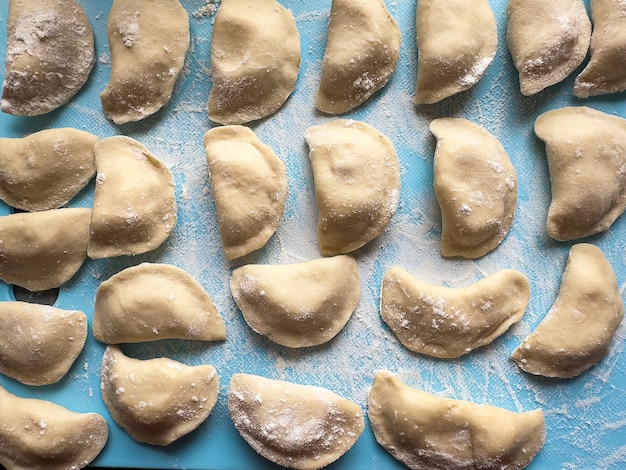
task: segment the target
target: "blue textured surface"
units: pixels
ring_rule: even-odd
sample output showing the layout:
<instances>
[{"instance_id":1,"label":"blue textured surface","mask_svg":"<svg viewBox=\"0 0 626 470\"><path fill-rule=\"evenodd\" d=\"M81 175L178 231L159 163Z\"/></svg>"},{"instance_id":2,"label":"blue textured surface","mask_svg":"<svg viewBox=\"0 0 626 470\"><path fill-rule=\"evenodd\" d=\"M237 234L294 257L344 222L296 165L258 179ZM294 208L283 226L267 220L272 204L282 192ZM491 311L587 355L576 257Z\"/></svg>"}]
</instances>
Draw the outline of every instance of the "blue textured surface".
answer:
<instances>
[{"instance_id":1,"label":"blue textured surface","mask_svg":"<svg viewBox=\"0 0 626 470\"><path fill-rule=\"evenodd\" d=\"M388 86L367 103L347 116L371 124L392 139L402 164L401 206L383 235L356 253L363 286L361 304L342 332L327 345L299 350L283 348L249 330L231 298L228 284L233 267L249 263L292 263L318 257L315 202L311 170L303 137L306 128L333 119L315 112L314 101L324 50L330 0L282 0L293 11L301 36L303 61L295 92L278 114L250 126L286 163L290 190L285 215L278 232L262 250L232 264L223 257L209 185L201 136L212 126L204 110L211 85L209 57L213 15L202 15L203 0L182 0L190 15L192 41L185 69L168 107L143 122L117 127L105 119L98 100L111 72L105 29L111 0L81 0L95 31L98 60L87 84L69 104L43 117L23 118L0 114L0 136L18 137L47 128L71 126L105 136L124 134L139 140L171 168L176 180L180 220L172 237L157 251L140 256L87 262L69 283L61 288L56 307L82 310L92 319L95 290L100 282L126 267L145 261L172 263L188 271L205 286L226 321L228 340L213 344L166 340L123 348L127 354L142 358L168 356L189 364L211 363L220 375L220 396L212 415L196 431L164 449L136 443L112 421L100 397L99 370L104 347L89 334L86 347L66 377L57 384L38 388L25 386L1 376L0 385L19 395L47 399L77 411L97 411L110 423L110 441L93 465L152 468L225 469L273 468L241 439L227 415L227 390L231 375L239 371L325 387L360 404L366 412L366 395L376 369L390 369L410 385L444 396L486 403L516 411L543 408L546 414L547 442L530 469L617 469L626 467L626 379L625 326L621 325L608 356L598 365L574 380L543 380L520 372L509 358L511 352L542 319L556 297L570 244L555 242L547 236L544 226L551 193L543 145L534 135L532 125L539 113L567 105L585 105L626 118L626 94L578 100L571 93L574 76L534 97L523 98L505 42L505 0L490 0L498 21L499 41L497 56L484 78L471 90L436 105L416 107L412 104L416 71L415 0L386 0L403 33L400 63ZM531 280L532 298L523 320L495 342L458 360L438 360L406 351L380 319L377 302L383 271L396 264L428 282L459 288L500 269L513 268L524 272ZM444 260L439 256L440 217L432 186L432 159L435 142L428 129L431 119L444 116L465 117L485 127L503 143L519 175L519 200L513 228L501 246L478 261ZM355 446L329 469L385 469L402 467L375 442L369 423ZM626 278L626 217L621 217L609 231L586 240L599 246L612 262L623 297ZM7 0L0 0L0 58L6 51ZM92 183L69 205L90 206L94 195ZM10 287L0 285L0 299L13 300Z\"/></svg>"}]
</instances>

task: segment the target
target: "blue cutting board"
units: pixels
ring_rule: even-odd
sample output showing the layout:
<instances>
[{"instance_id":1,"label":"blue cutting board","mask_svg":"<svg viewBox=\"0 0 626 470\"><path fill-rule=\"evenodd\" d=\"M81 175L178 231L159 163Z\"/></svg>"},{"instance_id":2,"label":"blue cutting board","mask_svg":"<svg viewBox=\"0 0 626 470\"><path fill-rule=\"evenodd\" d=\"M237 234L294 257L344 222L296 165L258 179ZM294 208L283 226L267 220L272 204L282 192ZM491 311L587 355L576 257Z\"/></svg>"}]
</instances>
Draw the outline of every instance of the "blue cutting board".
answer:
<instances>
[{"instance_id":1,"label":"blue cutting board","mask_svg":"<svg viewBox=\"0 0 626 470\"><path fill-rule=\"evenodd\" d=\"M496 58L485 77L471 90L431 106L414 106L413 99L416 74L415 0L386 0L403 33L399 66L386 88L363 106L345 116L370 123L393 141L401 163L402 185L399 209L382 235L355 253L363 284L359 307L341 333L326 345L298 350L279 347L247 327L229 292L229 280L233 268L248 263L294 263L319 257L316 233L317 215L311 169L303 136L308 127L334 119L315 112L314 99L320 75L331 0L282 0L295 16L301 36L302 65L294 94L277 114L250 126L287 164L289 191L285 214L277 233L262 250L234 262L227 261L222 252L201 136L212 126L205 110L210 87L210 43L213 19L208 0L182 0L190 15L192 39L183 74L167 107L146 121L117 127L102 115L99 97L110 75L110 58L105 29L111 0L81 0L96 33L97 63L86 85L69 104L45 116L28 118L0 114L0 136L18 137L47 128L76 127L104 137L123 133L141 142L170 167L176 179L179 220L174 233L159 250L140 256L86 262L73 279L61 288L56 307L82 310L92 319L96 287L118 271L144 261L170 263L183 268L203 284L226 322L228 340L216 343L165 341L122 347L126 354L141 358L168 356L188 364L212 363L220 374L220 397L210 417L194 432L165 448L136 443L113 422L100 396L100 365L104 347L89 334L85 348L67 376L56 385L31 388L1 376L0 384L17 395L51 400L79 412L96 411L108 419L111 438L93 466L146 468L227 469L275 468L247 445L232 425L227 411L227 391L231 375L240 372L322 386L358 403L366 413L366 396L376 370L389 369L410 385L446 397L470 400L521 412L541 407L547 417L546 445L532 463L530 469L626 469L626 360L624 323L619 329L608 356L592 369L572 380L546 380L518 371L509 354L542 319L556 298L570 245L549 239L544 228L550 197L550 184L543 145L533 134L533 122L540 113L567 105L585 105L626 118L626 93L580 101L572 96L573 75L563 82L533 97L522 97L505 39L505 0L491 0L498 24L499 44ZM412 353L403 347L379 317L379 289L384 271L397 264L427 282L459 288L503 268L519 269L531 279L532 299L522 321L493 343L457 360L439 360ZM441 220L432 185L432 164L435 142L428 128L431 119L450 116L467 118L485 127L502 142L515 166L519 181L518 207L511 232L495 251L476 261L442 259L439 252ZM375 442L369 423L353 448L329 469L389 469L402 467ZM626 280L626 217L622 217L607 232L585 240L600 247L613 264L623 297ZM0 0L0 57L5 57L7 0ZM91 206L94 187L93 182L69 205ZM11 286L0 286L1 300L14 300Z\"/></svg>"}]
</instances>

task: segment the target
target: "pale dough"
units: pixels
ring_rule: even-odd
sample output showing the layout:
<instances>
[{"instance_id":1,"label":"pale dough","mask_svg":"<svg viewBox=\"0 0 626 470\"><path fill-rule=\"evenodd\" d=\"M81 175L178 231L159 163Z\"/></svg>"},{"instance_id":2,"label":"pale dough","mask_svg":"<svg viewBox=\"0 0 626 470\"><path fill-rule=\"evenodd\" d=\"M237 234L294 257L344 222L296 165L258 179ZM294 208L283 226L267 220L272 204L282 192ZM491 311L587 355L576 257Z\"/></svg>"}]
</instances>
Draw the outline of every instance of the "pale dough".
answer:
<instances>
[{"instance_id":1,"label":"pale dough","mask_svg":"<svg viewBox=\"0 0 626 470\"><path fill-rule=\"evenodd\" d=\"M309 154L312 166L319 217L318 222L318 233L321 255L326 256L348 253L361 247L381 234L397 209L400 193L400 166L393 144L388 138L366 123L340 119L306 129L305 138L310 150Z\"/></svg>"},{"instance_id":2,"label":"pale dough","mask_svg":"<svg viewBox=\"0 0 626 470\"><path fill-rule=\"evenodd\" d=\"M112 417L135 441L154 445L165 446L194 430L207 419L217 400L219 389L219 380L215 368L210 365L189 366L167 358L140 360L125 356L118 347L109 345L106 349L102 360L101 377L101 388L103 400Z\"/></svg>"},{"instance_id":3,"label":"pale dough","mask_svg":"<svg viewBox=\"0 0 626 470\"><path fill-rule=\"evenodd\" d=\"M189 18L187 12L178 0L114 0L109 15L107 26L107 33L111 57L111 74L109 83L101 95L102 107L106 116L118 125L143 119L155 113L169 102L176 82L181 73L190 42Z\"/></svg>"},{"instance_id":4,"label":"pale dough","mask_svg":"<svg viewBox=\"0 0 626 470\"><path fill-rule=\"evenodd\" d=\"M312 470L321 468L337 460L352 447L364 430L364 421L361 409L357 404L321 387L303 385L246 374L234 374L231 380L228 395L228 406L233 423L241 435L254 450L267 459L282 466L299 470Z\"/></svg>"},{"instance_id":5,"label":"pale dough","mask_svg":"<svg viewBox=\"0 0 626 470\"><path fill-rule=\"evenodd\" d=\"M528 279L520 272L513 270L501 270L466 287L452 288L428 284L414 277L400 267L393 267L386 272L383 279L381 298L381 316L405 347L413 351L441 358L457 358L477 348L488 344L507 331L510 326L522 318L530 298L530 287Z\"/></svg>"},{"instance_id":6,"label":"pale dough","mask_svg":"<svg viewBox=\"0 0 626 470\"><path fill-rule=\"evenodd\" d=\"M0 372L27 385L48 385L57 382L64 377L83 349L87 335L87 317L83 312L75 310L64 310L51 306L19 302L0 302L0 361Z\"/></svg>"},{"instance_id":7,"label":"pale dough","mask_svg":"<svg viewBox=\"0 0 626 470\"><path fill-rule=\"evenodd\" d=\"M10 0L7 24L7 38L6 67L0 103L0 109L6 113L22 116L33 116L47 113L67 103L85 84L95 62L94 38L92 29L88 19L79 3L74 0Z\"/></svg>"},{"instance_id":8,"label":"pale dough","mask_svg":"<svg viewBox=\"0 0 626 470\"><path fill-rule=\"evenodd\" d=\"M518 413L488 405L481 405L466 401L439 397L406 385L389 371L378 371L368 397L368 415L377 441L392 455L409 468L416 470L442 470L459 469L510 470L526 468L543 446L545 441L545 421L543 412L539 409L530 412Z\"/></svg>"},{"instance_id":9,"label":"pale dough","mask_svg":"<svg viewBox=\"0 0 626 470\"><path fill-rule=\"evenodd\" d=\"M434 191L442 213L442 227L441 254L445 257L479 258L493 250L502 242L512 225L517 201L517 179L515 170L504 148L497 139L483 128L467 120L459 118L441 118L431 121L430 128L437 140L434 161Z\"/></svg>"},{"instance_id":10,"label":"pale dough","mask_svg":"<svg viewBox=\"0 0 626 470\"><path fill-rule=\"evenodd\" d=\"M185 271L172 265L151 263L143 263L139 265L127 268L101 283L96 293L93 322L93 333L96 340L109 344L142 342L173 338L208 341L226 339L225 325L211 299L200 283Z\"/></svg>"},{"instance_id":11,"label":"pale dough","mask_svg":"<svg viewBox=\"0 0 626 470\"><path fill-rule=\"evenodd\" d=\"M276 112L285 102L294 89L300 66L300 37L292 13L275 0L222 0L214 22L211 43L211 68L213 84L208 103L208 113L211 120L221 124L240 124L264 118Z\"/></svg>"},{"instance_id":12,"label":"pale dough","mask_svg":"<svg viewBox=\"0 0 626 470\"><path fill-rule=\"evenodd\" d=\"M580 98L587 98L592 96L615 93L626 90L626 3L622 0L591 0L590 5L593 24L593 30L590 47L591 58L584 70L577 76L574 85L574 94Z\"/></svg>"},{"instance_id":13,"label":"pale dough","mask_svg":"<svg viewBox=\"0 0 626 470\"><path fill-rule=\"evenodd\" d=\"M569 378L579 375L597 363L607 354L614 335L624 316L624 306L613 269L600 249L590 244L576 244L571 249L559 292L554 304L546 316L536 328L513 353L511 357L522 370L532 374L550 377Z\"/></svg>"},{"instance_id":14,"label":"pale dough","mask_svg":"<svg viewBox=\"0 0 626 470\"><path fill-rule=\"evenodd\" d=\"M417 5L417 33L418 62L417 69L416 104L432 104L472 87L480 80L495 57L497 45L497 27L494 15L487 0L418 0Z\"/></svg>"},{"instance_id":15,"label":"pale dough","mask_svg":"<svg viewBox=\"0 0 626 470\"><path fill-rule=\"evenodd\" d=\"M10 206L26 211L35 211L55 209L64 205L80 192L94 177L96 170L93 148L99 138L91 133L71 128L59 128L40 131L21 138L0 138L0 198Z\"/></svg>"},{"instance_id":16,"label":"pale dough","mask_svg":"<svg viewBox=\"0 0 626 470\"><path fill-rule=\"evenodd\" d=\"M609 229L613 223L626 209L626 119L585 107L566 107L545 112L537 118L534 128L537 136L545 142L550 177L552 198L548 212L546 230L551 237L558 240L569 240L583 238Z\"/></svg>"},{"instance_id":17,"label":"pale dough","mask_svg":"<svg viewBox=\"0 0 626 470\"><path fill-rule=\"evenodd\" d=\"M339 114L347 112L366 101L377 91L385 86L396 68L398 62L401 40L401 32L396 22L386 9L384 0L332 0L327 43L323 62L321 79L316 99L317 110L331 114Z\"/></svg>"},{"instance_id":18,"label":"pale dough","mask_svg":"<svg viewBox=\"0 0 626 470\"><path fill-rule=\"evenodd\" d=\"M164 242L174 229L177 219L174 177L169 169L142 144L128 137L122 136L114 136L100 140L95 147L95 154L97 171L96 184L90 230L88 256L93 259L140 254L154 250Z\"/></svg>"},{"instance_id":19,"label":"pale dough","mask_svg":"<svg viewBox=\"0 0 626 470\"><path fill-rule=\"evenodd\" d=\"M85 467L99 455L108 440L108 428L106 420L97 413L76 413L54 403L38 399L17 397L0 386L0 463L8 470L78 470Z\"/></svg>"},{"instance_id":20,"label":"pale dough","mask_svg":"<svg viewBox=\"0 0 626 470\"><path fill-rule=\"evenodd\" d=\"M523 95L529 96L539 92L548 87L562 81L574 71L586 57L591 37L591 24L582 0L510 0L507 7L507 42L514 63L519 73L520 88Z\"/></svg>"},{"instance_id":21,"label":"pale dough","mask_svg":"<svg viewBox=\"0 0 626 470\"><path fill-rule=\"evenodd\" d=\"M294 348L313 346L325 343L337 335L345 325L356 308L360 297L360 280L356 262L352 257L344 255L320 259L290 265L247 265L234 270L231 281L231 292L247 323L257 333L267 336L278 344Z\"/></svg>"},{"instance_id":22,"label":"pale dough","mask_svg":"<svg viewBox=\"0 0 626 470\"><path fill-rule=\"evenodd\" d=\"M227 259L234 259L250 253L264 246L277 229L284 211L288 190L285 165L268 146L262 143L251 130L243 126L223 126L208 130L203 139L209 171L211 188L215 203L222 243Z\"/></svg>"},{"instance_id":23,"label":"pale dough","mask_svg":"<svg viewBox=\"0 0 626 470\"><path fill-rule=\"evenodd\" d=\"M32 213L18 213L0 217L0 279L10 284L16 285L32 291L42 291L58 287L71 279L81 267L87 256L87 247L89 236L89 223L92 209L82 208L64 208Z\"/></svg>"}]
</instances>

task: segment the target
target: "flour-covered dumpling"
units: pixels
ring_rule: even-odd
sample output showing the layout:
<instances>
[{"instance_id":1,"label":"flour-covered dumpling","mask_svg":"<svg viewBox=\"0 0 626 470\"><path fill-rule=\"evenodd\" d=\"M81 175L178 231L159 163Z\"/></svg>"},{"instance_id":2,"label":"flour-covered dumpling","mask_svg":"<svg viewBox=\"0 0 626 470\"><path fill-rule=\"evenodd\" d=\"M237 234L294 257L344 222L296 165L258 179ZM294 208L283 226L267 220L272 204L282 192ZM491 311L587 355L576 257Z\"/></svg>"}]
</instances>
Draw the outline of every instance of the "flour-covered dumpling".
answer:
<instances>
[{"instance_id":1,"label":"flour-covered dumpling","mask_svg":"<svg viewBox=\"0 0 626 470\"><path fill-rule=\"evenodd\" d=\"M41 291L59 287L74 276L81 267L87 256L91 210L86 208L64 208L32 213L18 213L0 217L0 280L22 287L31 291Z\"/></svg>"},{"instance_id":2,"label":"flour-covered dumpling","mask_svg":"<svg viewBox=\"0 0 626 470\"><path fill-rule=\"evenodd\" d=\"M442 398L409 386L388 371L378 371L368 397L368 414L376 440L384 449L409 468L419 470L482 469L488 470L521 469L529 465L544 445L546 435L544 413L539 409L528 412L519 413L488 405L480 405L468 401Z\"/></svg>"},{"instance_id":3,"label":"flour-covered dumpling","mask_svg":"<svg viewBox=\"0 0 626 470\"><path fill-rule=\"evenodd\" d=\"M118 347L109 345L106 349L102 360L101 377L101 387L103 400L112 417L135 441L154 445L165 446L194 430L208 418L217 400L219 389L219 380L215 368L210 365L189 366L167 358L140 360L125 356Z\"/></svg>"},{"instance_id":4,"label":"flour-covered dumpling","mask_svg":"<svg viewBox=\"0 0 626 470\"><path fill-rule=\"evenodd\" d=\"M97 170L96 185L90 231L88 255L92 259L141 254L156 249L164 242L174 229L177 219L174 178L170 170L142 144L128 137L122 136L115 136L100 140L95 147L96 166Z\"/></svg>"},{"instance_id":5,"label":"flour-covered dumpling","mask_svg":"<svg viewBox=\"0 0 626 470\"><path fill-rule=\"evenodd\" d=\"M189 20L188 13L178 0L114 0L109 15L107 26L107 33L111 56L111 74L109 83L101 95L102 107L106 116L118 125L143 119L155 113L169 102L176 82L181 73L190 41Z\"/></svg>"},{"instance_id":6,"label":"flour-covered dumpling","mask_svg":"<svg viewBox=\"0 0 626 470\"><path fill-rule=\"evenodd\" d=\"M530 286L527 278L520 272L513 270L501 270L470 285L458 288L450 288L426 283L414 277L400 267L393 267L385 273L382 284L381 301L381 316L403 345L413 351L441 358L457 358L477 348L488 344L507 331L510 326L522 318L530 298Z\"/></svg>"},{"instance_id":7,"label":"flour-covered dumpling","mask_svg":"<svg viewBox=\"0 0 626 470\"><path fill-rule=\"evenodd\" d=\"M300 65L300 39L293 14L275 0L222 0L214 22L211 43L211 68L213 84L208 103L208 112L210 120L223 124L240 124L266 117L276 112L285 102L294 89Z\"/></svg>"},{"instance_id":8,"label":"flour-covered dumpling","mask_svg":"<svg viewBox=\"0 0 626 470\"><path fill-rule=\"evenodd\" d=\"M97 413L77 413L45 400L17 397L0 386L0 464L8 470L19 470L36 469L57 470L68 469L77 470L85 467L97 457L106 444L108 437L108 428L106 420Z\"/></svg>"},{"instance_id":9,"label":"flour-covered dumpling","mask_svg":"<svg viewBox=\"0 0 626 470\"><path fill-rule=\"evenodd\" d=\"M343 255L289 265L248 265L235 269L231 281L231 292L247 323L255 331L282 345L295 348L313 346L324 343L335 337L345 325L356 308L360 297L360 280L356 262L352 257Z\"/></svg>"},{"instance_id":10,"label":"flour-covered dumpling","mask_svg":"<svg viewBox=\"0 0 626 470\"><path fill-rule=\"evenodd\" d=\"M472 87L480 80L495 57L497 45L497 31L496 20L487 0L418 0L417 5L417 37L418 59L416 97L415 104L432 104Z\"/></svg>"},{"instance_id":11,"label":"flour-covered dumpling","mask_svg":"<svg viewBox=\"0 0 626 470\"><path fill-rule=\"evenodd\" d=\"M43 130L21 138L0 138L0 198L10 206L26 211L35 211L55 209L64 205L80 192L92 179L96 171L93 148L99 138L91 133L71 128L61 128Z\"/></svg>"},{"instance_id":12,"label":"flour-covered dumpling","mask_svg":"<svg viewBox=\"0 0 626 470\"><path fill-rule=\"evenodd\" d=\"M249 445L264 458L282 466L299 470L312 470L324 467L337 460L350 449L362 433L364 428L364 421L361 409L357 404L321 387L303 385L246 374L234 374L231 380L228 396L228 406L231 418L236 428Z\"/></svg>"},{"instance_id":13,"label":"flour-covered dumpling","mask_svg":"<svg viewBox=\"0 0 626 470\"><path fill-rule=\"evenodd\" d=\"M226 339L225 325L211 299L200 283L183 270L172 265L149 263L142 263L119 272L100 285L96 293L93 322L93 335L99 341L110 344L142 342L176 338L181 339L210 341Z\"/></svg>"},{"instance_id":14,"label":"flour-covered dumpling","mask_svg":"<svg viewBox=\"0 0 626 470\"><path fill-rule=\"evenodd\" d=\"M622 0L591 0L590 5L593 24L593 30L590 47L591 58L584 70L577 76L574 85L574 94L580 98L587 98L592 96L615 93L626 90L626 3Z\"/></svg>"},{"instance_id":15,"label":"flour-covered dumpling","mask_svg":"<svg viewBox=\"0 0 626 470\"><path fill-rule=\"evenodd\" d=\"M529 96L562 81L574 71L586 57L591 35L591 24L582 0L510 0L507 7L507 42L514 63L519 73L520 88L523 95Z\"/></svg>"},{"instance_id":16,"label":"flour-covered dumpling","mask_svg":"<svg viewBox=\"0 0 626 470\"><path fill-rule=\"evenodd\" d=\"M87 317L83 312L75 310L63 310L52 306L9 301L0 303L0 372L27 385L46 385L58 382L68 371L82 350L87 336Z\"/></svg>"},{"instance_id":17,"label":"flour-covered dumpling","mask_svg":"<svg viewBox=\"0 0 626 470\"><path fill-rule=\"evenodd\" d=\"M209 171L211 188L215 203L222 243L227 259L233 259L243 256L264 246L277 229L284 211L288 190L285 165L268 146L262 143L250 129L243 126L223 126L211 129L205 135L203 140Z\"/></svg>"},{"instance_id":18,"label":"flour-covered dumpling","mask_svg":"<svg viewBox=\"0 0 626 470\"><path fill-rule=\"evenodd\" d=\"M95 62L94 38L92 29L88 19L79 3L75 0L10 0L7 22L7 38L6 63L0 108L5 113L22 116L33 116L47 113L67 103L84 85Z\"/></svg>"},{"instance_id":19,"label":"flour-covered dumpling","mask_svg":"<svg viewBox=\"0 0 626 470\"><path fill-rule=\"evenodd\" d=\"M585 107L567 107L549 111L537 117L534 128L536 135L545 142L550 177L552 198L548 212L546 227L549 235L556 240L570 240L586 237L609 229L613 223L626 209L626 119Z\"/></svg>"},{"instance_id":20,"label":"flour-covered dumpling","mask_svg":"<svg viewBox=\"0 0 626 470\"><path fill-rule=\"evenodd\" d=\"M599 362L607 354L616 331L624 316L624 306L613 269L600 249L590 244L577 244L571 248L567 264L557 298L546 316L535 329L512 354L512 358L522 370L532 374L550 377L569 378L579 375Z\"/></svg>"},{"instance_id":21,"label":"flour-covered dumpling","mask_svg":"<svg viewBox=\"0 0 626 470\"><path fill-rule=\"evenodd\" d=\"M504 239L512 225L517 201L517 180L516 173L504 148L497 139L483 128L467 120L458 118L440 118L431 122L430 128L437 140L434 161L434 190L442 215L442 229L441 254L446 257L479 258L496 248Z\"/></svg>"},{"instance_id":22,"label":"flour-covered dumpling","mask_svg":"<svg viewBox=\"0 0 626 470\"><path fill-rule=\"evenodd\" d=\"M310 150L318 210L318 233L321 254L325 256L348 253L361 247L382 233L397 208L400 192L400 167L394 147L390 140L368 124L352 120L336 120L307 129L305 138Z\"/></svg>"},{"instance_id":23,"label":"flour-covered dumpling","mask_svg":"<svg viewBox=\"0 0 626 470\"><path fill-rule=\"evenodd\" d=\"M363 103L386 84L395 70L398 61L401 39L400 29L385 7L384 0L332 0L327 43L323 62L321 80L316 99L317 110L331 114L339 114L344 113Z\"/></svg>"}]
</instances>

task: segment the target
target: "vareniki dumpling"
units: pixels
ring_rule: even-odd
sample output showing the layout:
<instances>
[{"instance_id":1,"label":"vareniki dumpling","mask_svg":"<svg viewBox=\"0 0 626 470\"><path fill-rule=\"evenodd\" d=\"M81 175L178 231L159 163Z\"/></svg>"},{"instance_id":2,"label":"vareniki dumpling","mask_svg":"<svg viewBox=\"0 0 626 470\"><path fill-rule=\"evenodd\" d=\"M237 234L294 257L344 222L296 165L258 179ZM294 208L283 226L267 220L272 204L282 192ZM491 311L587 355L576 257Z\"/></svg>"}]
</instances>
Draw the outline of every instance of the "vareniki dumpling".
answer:
<instances>
[{"instance_id":1,"label":"vareniki dumpling","mask_svg":"<svg viewBox=\"0 0 626 470\"><path fill-rule=\"evenodd\" d=\"M470 88L479 81L495 57L497 45L497 29L495 17L487 0L418 0L417 5L417 37L418 59L416 97L416 104L432 104Z\"/></svg>"},{"instance_id":2,"label":"vareniki dumpling","mask_svg":"<svg viewBox=\"0 0 626 470\"><path fill-rule=\"evenodd\" d=\"M293 14L275 0L222 0L214 22L211 43L211 67L213 82L208 104L208 113L211 120L221 124L240 124L266 117L276 112L285 102L295 87L300 65L300 39Z\"/></svg>"},{"instance_id":3,"label":"vareniki dumpling","mask_svg":"<svg viewBox=\"0 0 626 470\"><path fill-rule=\"evenodd\" d=\"M385 86L395 69L398 61L401 39L400 29L385 7L384 0L332 0L327 44L323 62L321 81L316 99L316 106L320 111L331 114L339 114L347 112L364 102L378 90Z\"/></svg>"},{"instance_id":4,"label":"vareniki dumpling","mask_svg":"<svg viewBox=\"0 0 626 470\"><path fill-rule=\"evenodd\" d=\"M514 63L519 73L520 87L522 94L528 96L539 92L545 88L560 82L573 72L586 57L591 35L591 24L582 0L510 0L507 7L507 42Z\"/></svg>"},{"instance_id":5,"label":"vareniki dumpling","mask_svg":"<svg viewBox=\"0 0 626 470\"><path fill-rule=\"evenodd\" d=\"M283 214L288 191L285 165L270 148L261 142L250 128L233 125L213 128L206 133L203 140L209 169L211 189L214 197L222 243L227 259L234 259L245 255L264 246L277 229Z\"/></svg>"},{"instance_id":6,"label":"vareniki dumpling","mask_svg":"<svg viewBox=\"0 0 626 470\"><path fill-rule=\"evenodd\" d=\"M107 32L111 56L111 74L109 83L101 95L102 107L106 116L116 124L122 124L143 119L155 113L170 100L174 86L181 72L190 41L189 20L188 13L178 0L139 1L133 0L114 0L109 15L107 26Z\"/></svg>"}]
</instances>

